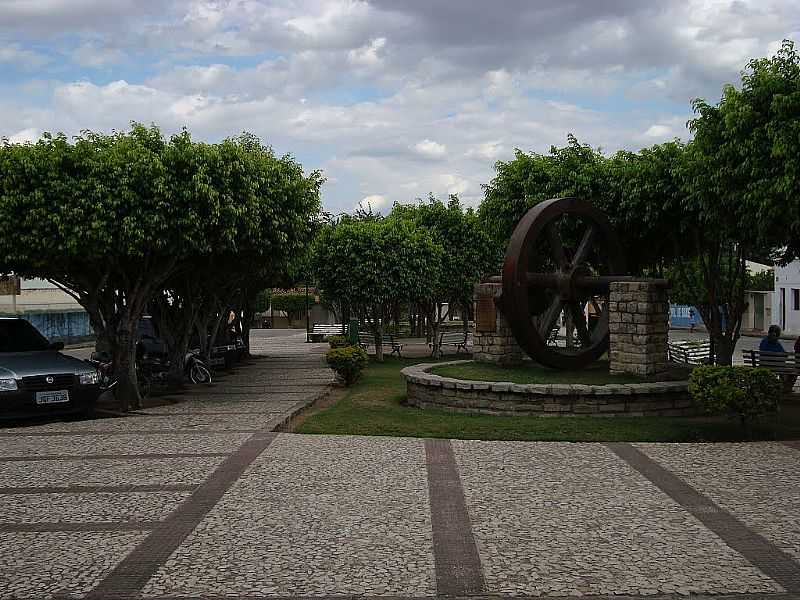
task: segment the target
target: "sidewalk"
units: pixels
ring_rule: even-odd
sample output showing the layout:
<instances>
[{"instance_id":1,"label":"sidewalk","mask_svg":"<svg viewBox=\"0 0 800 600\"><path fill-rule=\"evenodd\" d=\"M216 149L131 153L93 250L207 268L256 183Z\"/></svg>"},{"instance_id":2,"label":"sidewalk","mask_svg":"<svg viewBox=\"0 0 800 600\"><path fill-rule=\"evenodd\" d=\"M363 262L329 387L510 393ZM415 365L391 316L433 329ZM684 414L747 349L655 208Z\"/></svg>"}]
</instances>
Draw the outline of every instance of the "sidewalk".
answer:
<instances>
[{"instance_id":1,"label":"sidewalk","mask_svg":"<svg viewBox=\"0 0 800 600\"><path fill-rule=\"evenodd\" d=\"M197 600L276 598L450 599L467 597L672 598L681 596L787 600L800 596L800 444L607 444L496 442L375 437L298 435L273 432L280 420L324 391L332 376L321 362L325 344L305 344L304 335L254 339L253 351L268 356L229 375L223 387L193 393L186 401L124 418L0 429L0 598L37 599L74 597Z\"/></svg>"}]
</instances>

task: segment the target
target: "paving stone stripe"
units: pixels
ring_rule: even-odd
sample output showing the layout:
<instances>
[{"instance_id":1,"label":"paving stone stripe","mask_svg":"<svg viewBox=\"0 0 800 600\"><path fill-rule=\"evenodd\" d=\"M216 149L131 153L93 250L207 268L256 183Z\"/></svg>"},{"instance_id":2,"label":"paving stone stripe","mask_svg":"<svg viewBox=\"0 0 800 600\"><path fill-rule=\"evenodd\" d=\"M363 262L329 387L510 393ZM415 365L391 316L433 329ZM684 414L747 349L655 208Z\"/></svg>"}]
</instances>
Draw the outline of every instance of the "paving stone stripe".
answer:
<instances>
[{"instance_id":1,"label":"paving stone stripe","mask_svg":"<svg viewBox=\"0 0 800 600\"><path fill-rule=\"evenodd\" d=\"M159 521L150 521L138 522L131 521L127 522L61 522L39 523L0 523L0 533L19 532L51 532L66 531L89 532L116 531L144 531L152 529L160 523Z\"/></svg>"},{"instance_id":2,"label":"paving stone stripe","mask_svg":"<svg viewBox=\"0 0 800 600\"><path fill-rule=\"evenodd\" d=\"M118 459L123 460L127 459L131 460L152 459L189 458L212 457L222 457L229 456L231 453L222 453L211 452L207 453L153 453L131 454L86 454L64 455L43 455L8 457L0 457L0 462L19 462L85 460Z\"/></svg>"},{"instance_id":3,"label":"paving stone stripe","mask_svg":"<svg viewBox=\"0 0 800 600\"><path fill-rule=\"evenodd\" d=\"M439 440L427 439L425 443L429 490L437 591L439 595L453 596L479 594L485 592L485 584L481 562L473 535L465 498L452 447L449 440Z\"/></svg>"},{"instance_id":4,"label":"paving stone stripe","mask_svg":"<svg viewBox=\"0 0 800 600\"><path fill-rule=\"evenodd\" d=\"M692 487L638 449L628 443L607 443L608 448L693 515L709 529L761 571L778 583L788 592L800 595L800 565L792 557L751 529L738 519L720 507L709 498Z\"/></svg>"},{"instance_id":5,"label":"paving stone stripe","mask_svg":"<svg viewBox=\"0 0 800 600\"><path fill-rule=\"evenodd\" d=\"M126 430L122 431L106 430L99 429L95 430L91 429L70 431L33 431L7 432L0 432L0 437L11 437L28 436L45 437L84 436L92 434L115 435L154 435L177 434L236 434L243 433L252 434L261 432L263 429L254 429L220 430L205 429L139 430Z\"/></svg>"},{"instance_id":6,"label":"paving stone stripe","mask_svg":"<svg viewBox=\"0 0 800 600\"><path fill-rule=\"evenodd\" d=\"M386 595L375 596L363 595L295 595L291 596L281 595L219 595L168 595L164 596L152 595L146 595L147 600L264 600L268 598L272 600L566 600L578 598L582 600L678 600L687 597L673 594L641 595L597 595L591 594L571 595L567 592L561 595L523 595L485 594L456 597L439 595L435 596L408 596ZM769 594L759 593L734 593L732 594L691 594L691 600L800 600L800 595L792 593L773 593Z\"/></svg>"},{"instance_id":7,"label":"paving stone stripe","mask_svg":"<svg viewBox=\"0 0 800 600\"><path fill-rule=\"evenodd\" d=\"M269 432L259 432L252 436L232 455L222 462L206 480L196 488L193 494L165 520L157 525L147 538L123 559L86 597L97 599L122 598L138 595L147 582L208 513L246 469L274 440L278 434Z\"/></svg>"},{"instance_id":8,"label":"paving stone stripe","mask_svg":"<svg viewBox=\"0 0 800 600\"><path fill-rule=\"evenodd\" d=\"M61 486L40 486L0 487L0 495L36 494L79 493L116 493L139 492L194 492L199 486L195 484L144 484L138 485L132 484L130 485L83 485Z\"/></svg>"}]
</instances>

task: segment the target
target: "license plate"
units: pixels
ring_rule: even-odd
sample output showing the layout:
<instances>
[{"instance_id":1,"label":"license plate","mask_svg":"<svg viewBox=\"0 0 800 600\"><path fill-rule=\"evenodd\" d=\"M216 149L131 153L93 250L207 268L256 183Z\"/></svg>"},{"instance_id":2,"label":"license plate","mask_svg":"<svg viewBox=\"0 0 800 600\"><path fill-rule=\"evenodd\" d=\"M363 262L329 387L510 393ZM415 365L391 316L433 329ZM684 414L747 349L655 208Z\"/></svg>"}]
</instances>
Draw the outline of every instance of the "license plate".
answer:
<instances>
[{"instance_id":1,"label":"license plate","mask_svg":"<svg viewBox=\"0 0 800 600\"><path fill-rule=\"evenodd\" d=\"M47 404L64 403L69 402L69 394L67 390L60 390L56 391L48 391L36 392L36 404L42 405Z\"/></svg>"}]
</instances>

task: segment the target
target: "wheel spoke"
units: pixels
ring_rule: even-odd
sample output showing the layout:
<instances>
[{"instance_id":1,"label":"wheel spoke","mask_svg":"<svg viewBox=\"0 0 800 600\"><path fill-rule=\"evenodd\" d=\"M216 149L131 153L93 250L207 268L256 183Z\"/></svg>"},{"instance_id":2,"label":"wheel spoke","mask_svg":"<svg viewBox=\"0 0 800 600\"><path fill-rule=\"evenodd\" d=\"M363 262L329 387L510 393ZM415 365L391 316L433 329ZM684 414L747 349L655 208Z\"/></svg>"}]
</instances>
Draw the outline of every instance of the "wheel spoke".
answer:
<instances>
[{"instance_id":1,"label":"wheel spoke","mask_svg":"<svg viewBox=\"0 0 800 600\"><path fill-rule=\"evenodd\" d=\"M573 321L583 346L588 347L591 343L591 339L589 334L585 315L580 305L576 302L569 302L569 308L573 317Z\"/></svg>"},{"instance_id":2,"label":"wheel spoke","mask_svg":"<svg viewBox=\"0 0 800 600\"><path fill-rule=\"evenodd\" d=\"M541 315L539 322L539 332L542 338L546 340L549 338L550 333L554 326L563 309L563 302L561 298L557 296L545 312Z\"/></svg>"},{"instance_id":3,"label":"wheel spoke","mask_svg":"<svg viewBox=\"0 0 800 600\"><path fill-rule=\"evenodd\" d=\"M546 225L545 230L546 236L551 247L552 257L560 269L567 265L567 261L560 235L552 222Z\"/></svg>"},{"instance_id":4,"label":"wheel spoke","mask_svg":"<svg viewBox=\"0 0 800 600\"><path fill-rule=\"evenodd\" d=\"M572 262L575 265L585 262L588 255L596 238L597 230L593 224L589 224L574 254Z\"/></svg>"}]
</instances>

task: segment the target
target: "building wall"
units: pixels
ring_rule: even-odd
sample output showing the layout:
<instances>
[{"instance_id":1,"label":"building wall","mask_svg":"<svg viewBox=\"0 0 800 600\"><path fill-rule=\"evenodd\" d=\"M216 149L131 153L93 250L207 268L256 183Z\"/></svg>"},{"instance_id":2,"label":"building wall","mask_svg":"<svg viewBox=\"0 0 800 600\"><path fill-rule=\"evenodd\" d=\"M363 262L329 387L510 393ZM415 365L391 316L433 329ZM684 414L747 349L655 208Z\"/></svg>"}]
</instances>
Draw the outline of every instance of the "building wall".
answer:
<instances>
[{"instance_id":1,"label":"building wall","mask_svg":"<svg viewBox=\"0 0 800 600\"><path fill-rule=\"evenodd\" d=\"M800 261L796 260L783 267L775 266L775 290L773 294L771 317L772 322L781 326L786 333L800 334Z\"/></svg>"}]
</instances>

